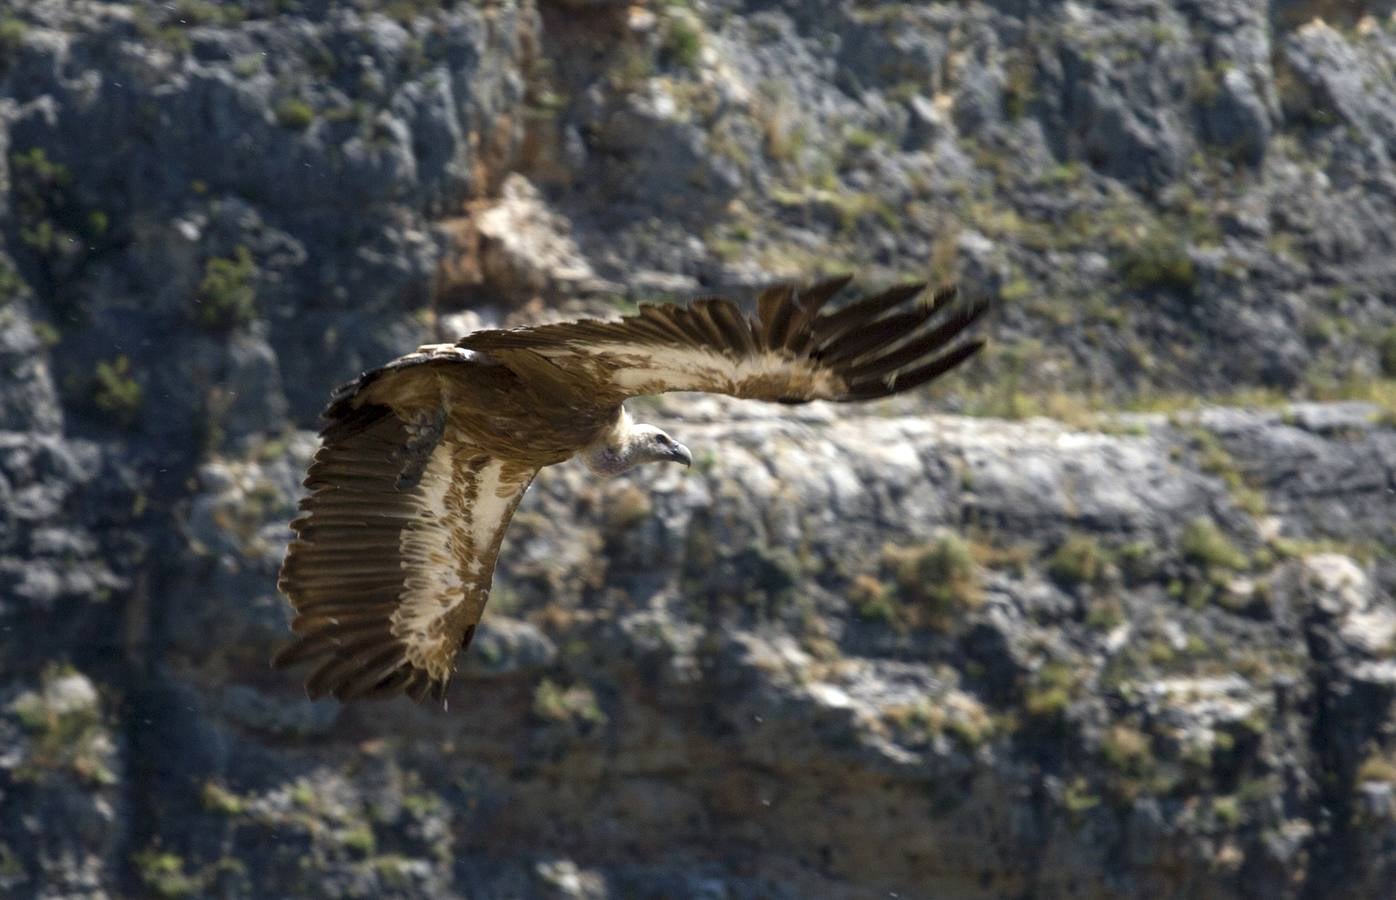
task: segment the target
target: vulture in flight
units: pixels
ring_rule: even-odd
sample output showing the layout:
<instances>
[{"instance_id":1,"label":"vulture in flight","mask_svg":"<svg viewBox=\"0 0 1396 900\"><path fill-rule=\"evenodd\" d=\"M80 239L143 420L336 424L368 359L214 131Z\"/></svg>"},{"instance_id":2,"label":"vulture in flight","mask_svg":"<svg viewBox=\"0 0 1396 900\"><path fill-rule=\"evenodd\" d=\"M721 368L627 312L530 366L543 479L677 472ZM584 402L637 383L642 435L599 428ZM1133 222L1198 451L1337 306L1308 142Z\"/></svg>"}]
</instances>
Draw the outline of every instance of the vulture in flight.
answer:
<instances>
[{"instance_id":1,"label":"vulture in flight","mask_svg":"<svg viewBox=\"0 0 1396 900\"><path fill-rule=\"evenodd\" d=\"M341 700L400 691L414 698L443 698L459 652L468 646L484 611L505 529L538 470L578 456L596 475L613 476L650 461L691 464L691 451L655 425L636 423L623 407L627 398L669 391L701 391L783 403L867 401L915 389L954 368L979 350L984 341L963 336L986 305L956 302L953 287L919 300L924 284L898 286L830 311L829 300L850 281L846 275L807 287L781 286L761 292L753 317L728 299L700 299L688 304L640 305L638 313L612 321L590 320L474 332L451 344L428 344L335 390L324 414L324 425L277 584L294 606L293 640L274 657L274 666L314 663L305 687L312 698L330 694Z\"/></svg>"}]
</instances>

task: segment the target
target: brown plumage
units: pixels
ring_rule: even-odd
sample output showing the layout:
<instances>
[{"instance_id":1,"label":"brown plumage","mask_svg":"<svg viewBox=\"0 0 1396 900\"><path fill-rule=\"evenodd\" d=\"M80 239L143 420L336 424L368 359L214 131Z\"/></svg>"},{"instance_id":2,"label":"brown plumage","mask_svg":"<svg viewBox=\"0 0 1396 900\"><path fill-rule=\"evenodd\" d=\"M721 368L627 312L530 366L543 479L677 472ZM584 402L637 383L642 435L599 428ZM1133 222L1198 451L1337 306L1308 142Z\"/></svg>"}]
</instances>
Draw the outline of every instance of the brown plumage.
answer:
<instances>
[{"instance_id":1,"label":"brown plumage","mask_svg":"<svg viewBox=\"0 0 1396 900\"><path fill-rule=\"evenodd\" d=\"M787 285L763 291L750 318L732 301L713 297L681 305L642 305L637 314L614 321L589 320L471 333L454 344L427 345L336 390L326 411L322 442L304 482L310 493L303 501L278 584L294 606L294 640L273 659L277 666L309 662L315 666L305 685L310 696L331 694L341 699L401 691L416 699L443 698L458 653L468 645L487 602L494 566L510 518L538 469L579 455L598 475L614 475L646 461L692 462L688 450L654 426L634 424L622 406L626 398L681 389L788 403L873 400L919 387L955 367L980 349L984 341L962 337L986 309L984 303L957 303L954 288L938 290L924 303L914 302L924 285L898 286L827 313L824 308L849 279L843 276L800 289Z\"/></svg>"}]
</instances>

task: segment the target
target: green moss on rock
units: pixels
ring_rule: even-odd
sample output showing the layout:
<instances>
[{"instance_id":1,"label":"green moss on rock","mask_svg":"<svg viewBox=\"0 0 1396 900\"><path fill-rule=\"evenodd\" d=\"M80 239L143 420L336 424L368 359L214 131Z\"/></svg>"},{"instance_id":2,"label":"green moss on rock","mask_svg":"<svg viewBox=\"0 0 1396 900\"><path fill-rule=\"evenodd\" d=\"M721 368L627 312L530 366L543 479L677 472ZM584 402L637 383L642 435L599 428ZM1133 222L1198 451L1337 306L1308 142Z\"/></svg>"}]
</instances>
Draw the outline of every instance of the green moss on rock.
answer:
<instances>
[{"instance_id":1,"label":"green moss on rock","mask_svg":"<svg viewBox=\"0 0 1396 900\"><path fill-rule=\"evenodd\" d=\"M947 627L954 618L980 605L982 597L978 567L968 544L957 535L947 534L919 547L892 551L897 589L903 602L915 607L928 624L939 627Z\"/></svg>"},{"instance_id":2,"label":"green moss on rock","mask_svg":"<svg viewBox=\"0 0 1396 900\"><path fill-rule=\"evenodd\" d=\"M1234 571L1246 568L1250 564L1247 555L1234 545L1210 518L1200 517L1190 522L1181 536L1180 549L1185 559L1210 571Z\"/></svg>"},{"instance_id":3,"label":"green moss on rock","mask_svg":"<svg viewBox=\"0 0 1396 900\"><path fill-rule=\"evenodd\" d=\"M1072 535L1055 551L1048 563L1048 573L1056 581L1067 588L1094 584L1104 579L1108 566L1108 554L1095 538L1087 535Z\"/></svg>"},{"instance_id":4,"label":"green moss on rock","mask_svg":"<svg viewBox=\"0 0 1396 900\"><path fill-rule=\"evenodd\" d=\"M1191 294L1196 284L1197 274L1186 244L1173 229L1160 225L1151 229L1136 242L1124 248L1118 260L1117 268L1126 286L1133 290L1160 290Z\"/></svg>"},{"instance_id":5,"label":"green moss on rock","mask_svg":"<svg viewBox=\"0 0 1396 900\"><path fill-rule=\"evenodd\" d=\"M248 324L256 317L256 292L254 283L258 270L247 247L239 246L230 258L216 257L206 261L204 274L197 291L198 315L199 322L212 330L223 331Z\"/></svg>"},{"instance_id":6,"label":"green moss on rock","mask_svg":"<svg viewBox=\"0 0 1396 900\"><path fill-rule=\"evenodd\" d=\"M284 127L296 130L304 130L313 122L315 114L313 108L305 101L298 98L284 98L276 104L275 115L277 122Z\"/></svg>"}]
</instances>

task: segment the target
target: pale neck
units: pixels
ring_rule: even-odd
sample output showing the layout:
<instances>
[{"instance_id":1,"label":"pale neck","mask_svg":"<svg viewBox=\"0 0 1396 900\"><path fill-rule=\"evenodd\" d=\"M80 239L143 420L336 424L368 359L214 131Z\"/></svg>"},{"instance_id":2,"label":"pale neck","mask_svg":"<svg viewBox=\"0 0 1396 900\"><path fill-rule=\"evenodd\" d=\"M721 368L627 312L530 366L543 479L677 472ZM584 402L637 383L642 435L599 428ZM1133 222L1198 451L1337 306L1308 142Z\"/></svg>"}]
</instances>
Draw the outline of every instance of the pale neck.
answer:
<instances>
[{"instance_id":1,"label":"pale neck","mask_svg":"<svg viewBox=\"0 0 1396 900\"><path fill-rule=\"evenodd\" d=\"M634 422L629 413L622 407L612 427L588 447L578 454L591 471L601 476L613 476L623 473L635 465L633 446L631 439Z\"/></svg>"}]
</instances>

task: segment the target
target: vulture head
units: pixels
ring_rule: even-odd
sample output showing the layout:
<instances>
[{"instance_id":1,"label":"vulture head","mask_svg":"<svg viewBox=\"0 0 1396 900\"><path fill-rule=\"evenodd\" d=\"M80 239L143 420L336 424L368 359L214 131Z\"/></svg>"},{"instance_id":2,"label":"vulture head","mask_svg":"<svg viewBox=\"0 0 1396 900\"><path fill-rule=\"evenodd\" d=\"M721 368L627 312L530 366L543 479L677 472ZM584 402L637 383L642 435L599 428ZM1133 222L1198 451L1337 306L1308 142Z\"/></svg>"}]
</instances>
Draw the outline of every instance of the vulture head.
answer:
<instances>
[{"instance_id":1,"label":"vulture head","mask_svg":"<svg viewBox=\"0 0 1396 900\"><path fill-rule=\"evenodd\" d=\"M656 462L676 462L690 467L692 463L692 455L689 449L656 426L634 422L627 412L623 412L616 426L599 441L581 454L586 466L596 474L609 477L623 473L641 464Z\"/></svg>"}]
</instances>

